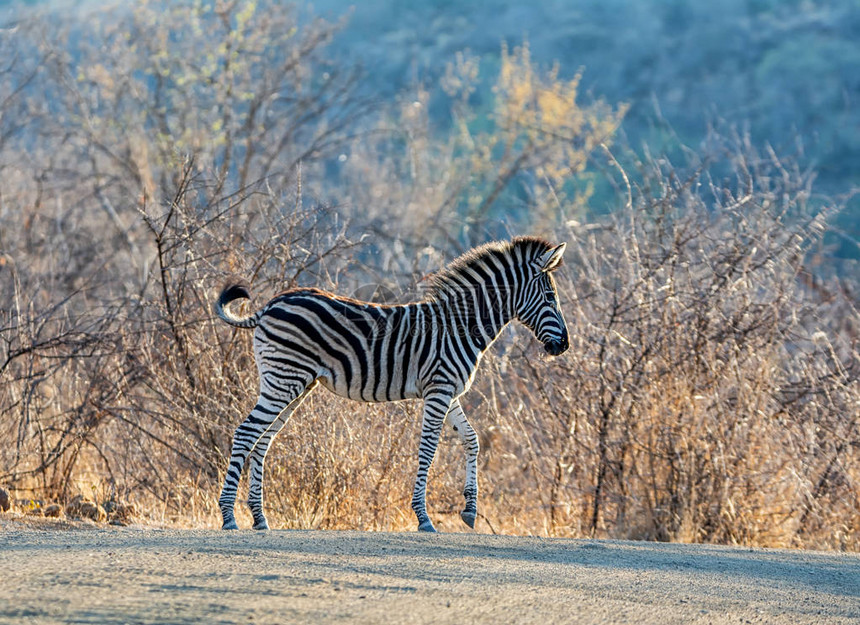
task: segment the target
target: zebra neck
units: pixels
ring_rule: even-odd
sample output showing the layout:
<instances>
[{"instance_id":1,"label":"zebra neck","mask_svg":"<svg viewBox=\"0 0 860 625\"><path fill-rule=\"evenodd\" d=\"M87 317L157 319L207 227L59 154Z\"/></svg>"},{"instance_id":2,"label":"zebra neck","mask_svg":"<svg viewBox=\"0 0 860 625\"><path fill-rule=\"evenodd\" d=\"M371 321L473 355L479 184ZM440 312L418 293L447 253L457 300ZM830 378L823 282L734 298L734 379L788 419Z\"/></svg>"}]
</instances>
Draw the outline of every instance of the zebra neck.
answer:
<instances>
[{"instance_id":1,"label":"zebra neck","mask_svg":"<svg viewBox=\"0 0 860 625\"><path fill-rule=\"evenodd\" d=\"M512 306L500 294L498 297L488 296L477 290L471 290L467 292L457 293L441 302L443 311L443 319L447 321L450 331L460 337L467 338L473 346L482 352L496 339L503 329L515 317L511 311Z\"/></svg>"}]
</instances>

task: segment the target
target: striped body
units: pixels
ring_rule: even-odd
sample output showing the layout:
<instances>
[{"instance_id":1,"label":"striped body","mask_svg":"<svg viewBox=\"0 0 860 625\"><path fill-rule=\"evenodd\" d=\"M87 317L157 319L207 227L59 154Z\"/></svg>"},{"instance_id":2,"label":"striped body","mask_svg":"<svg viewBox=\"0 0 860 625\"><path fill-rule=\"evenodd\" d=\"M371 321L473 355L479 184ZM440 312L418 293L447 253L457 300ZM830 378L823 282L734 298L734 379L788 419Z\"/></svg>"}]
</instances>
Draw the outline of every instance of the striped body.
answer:
<instances>
[{"instance_id":1,"label":"striped body","mask_svg":"<svg viewBox=\"0 0 860 625\"><path fill-rule=\"evenodd\" d=\"M341 298L317 289L296 289L281 294L267 305L258 325L255 335L261 369L276 371L283 362L283 348L293 351L291 365L318 380L323 386L341 396L358 401L377 402L419 398L427 384L439 376L454 382L457 396L468 389L483 350L470 342L458 340L463 331L440 302L423 302L400 306L383 306ZM269 350L263 345L277 345Z\"/></svg>"},{"instance_id":2,"label":"striped body","mask_svg":"<svg viewBox=\"0 0 860 625\"><path fill-rule=\"evenodd\" d=\"M472 527L477 513L477 436L463 413L458 399L470 386L482 354L510 321L517 318L530 327L552 355L567 349L567 333L550 272L559 265L564 245L553 248L540 239L522 238L511 242L487 244L461 257L435 277L430 295L425 301L399 306L383 306L344 298L312 288L293 289L280 294L248 318L233 317L225 308L232 300L248 297L247 289L239 284L224 289L215 308L220 318L237 327L255 327L254 348L260 379L260 394L254 410L236 432L220 504L226 529L236 528L233 509L238 482L245 460L250 457L251 481L249 503L257 529L268 527L262 510L262 482L264 457L271 441L303 398L319 383L342 397L362 401L389 401L418 398L425 400L418 472L412 501L421 530L434 530L425 508L426 475L433 458L442 424L445 419L458 431L466 452L466 507L461 516Z\"/></svg>"}]
</instances>

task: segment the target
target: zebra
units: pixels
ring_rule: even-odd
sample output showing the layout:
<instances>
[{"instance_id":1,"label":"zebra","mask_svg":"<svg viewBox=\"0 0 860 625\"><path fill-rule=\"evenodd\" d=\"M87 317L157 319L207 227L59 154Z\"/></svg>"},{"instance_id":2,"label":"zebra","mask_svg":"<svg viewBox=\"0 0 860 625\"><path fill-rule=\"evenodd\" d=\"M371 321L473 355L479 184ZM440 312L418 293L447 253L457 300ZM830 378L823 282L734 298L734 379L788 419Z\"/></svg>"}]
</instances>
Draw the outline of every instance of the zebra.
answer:
<instances>
[{"instance_id":1,"label":"zebra","mask_svg":"<svg viewBox=\"0 0 860 625\"><path fill-rule=\"evenodd\" d=\"M560 266L566 243L555 246L538 237L517 237L510 241L492 242L470 250L431 278L425 299L405 305L381 305L340 297L317 288L294 288L281 293L246 318L234 315L226 309L235 300L251 298L247 284L240 282L230 283L221 291L214 309L219 319L238 328L254 328L254 352L259 375L259 396L251 413L235 430L229 463L219 501L224 530L237 529L233 508L244 462L249 459L249 505L255 530L269 529L263 508L263 466L270 443L304 399L319 384L343 397L368 403L422 398L423 408L417 471L411 503L420 531L436 532L425 505L427 478L445 419L454 428L465 450L466 477L464 491L465 507L459 516L472 529L477 516L478 483L477 478L478 436L464 413L459 397L471 387L480 359L505 326L515 318L529 328L553 357L567 351L569 339L552 272Z\"/></svg>"}]
</instances>

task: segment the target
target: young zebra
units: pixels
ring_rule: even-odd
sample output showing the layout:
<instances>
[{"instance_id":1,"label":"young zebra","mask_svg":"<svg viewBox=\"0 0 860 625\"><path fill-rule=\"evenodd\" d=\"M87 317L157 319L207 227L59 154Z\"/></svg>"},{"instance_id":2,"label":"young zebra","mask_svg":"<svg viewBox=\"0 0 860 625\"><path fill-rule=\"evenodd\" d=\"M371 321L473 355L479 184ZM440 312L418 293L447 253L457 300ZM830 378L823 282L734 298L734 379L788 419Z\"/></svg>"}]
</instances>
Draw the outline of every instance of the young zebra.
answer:
<instances>
[{"instance_id":1,"label":"young zebra","mask_svg":"<svg viewBox=\"0 0 860 625\"><path fill-rule=\"evenodd\" d=\"M424 401L418 467L411 504L421 531L436 531L426 511L425 497L427 477L445 418L456 431L464 446L466 459L465 506L460 518L473 528L477 513L477 471L478 439L458 400L470 386L481 356L508 323L517 318L534 332L550 355L559 355L569 347L568 334L551 272L560 265L566 244L555 246L534 237L520 237L508 242L490 242L463 255L433 277L428 297L423 301L399 306L384 306L343 298L314 288L297 288L281 293L252 315L241 319L226 311L227 304L250 295L245 285L231 284L222 291L214 309L222 320L236 327L255 328L254 347L261 387L256 406L235 432L229 466L219 501L224 529L237 529L233 508L244 461L250 456L250 489L248 501L256 529L269 529L263 510L262 484L264 460L270 444L299 404L318 383L341 396L362 401L390 401L421 397Z\"/></svg>"}]
</instances>

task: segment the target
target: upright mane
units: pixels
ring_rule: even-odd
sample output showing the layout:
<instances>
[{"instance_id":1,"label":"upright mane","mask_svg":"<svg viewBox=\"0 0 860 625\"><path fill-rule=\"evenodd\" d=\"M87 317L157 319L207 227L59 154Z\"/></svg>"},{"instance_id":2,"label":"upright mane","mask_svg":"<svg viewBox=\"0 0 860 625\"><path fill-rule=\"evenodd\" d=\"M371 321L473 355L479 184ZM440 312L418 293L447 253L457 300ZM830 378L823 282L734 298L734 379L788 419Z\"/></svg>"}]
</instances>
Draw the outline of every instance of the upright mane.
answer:
<instances>
[{"instance_id":1,"label":"upright mane","mask_svg":"<svg viewBox=\"0 0 860 625\"><path fill-rule=\"evenodd\" d=\"M490 258L495 258L506 264L510 264L517 259L517 250L520 258L532 260L553 248L551 243L539 237L521 236L508 241L493 241L474 248L465 253L450 263L443 269L429 277L430 285L427 295L429 299L439 299L462 289L464 283L474 282L474 278L470 274L469 269L479 269L486 267ZM489 267L494 268L498 264L490 262Z\"/></svg>"}]
</instances>

